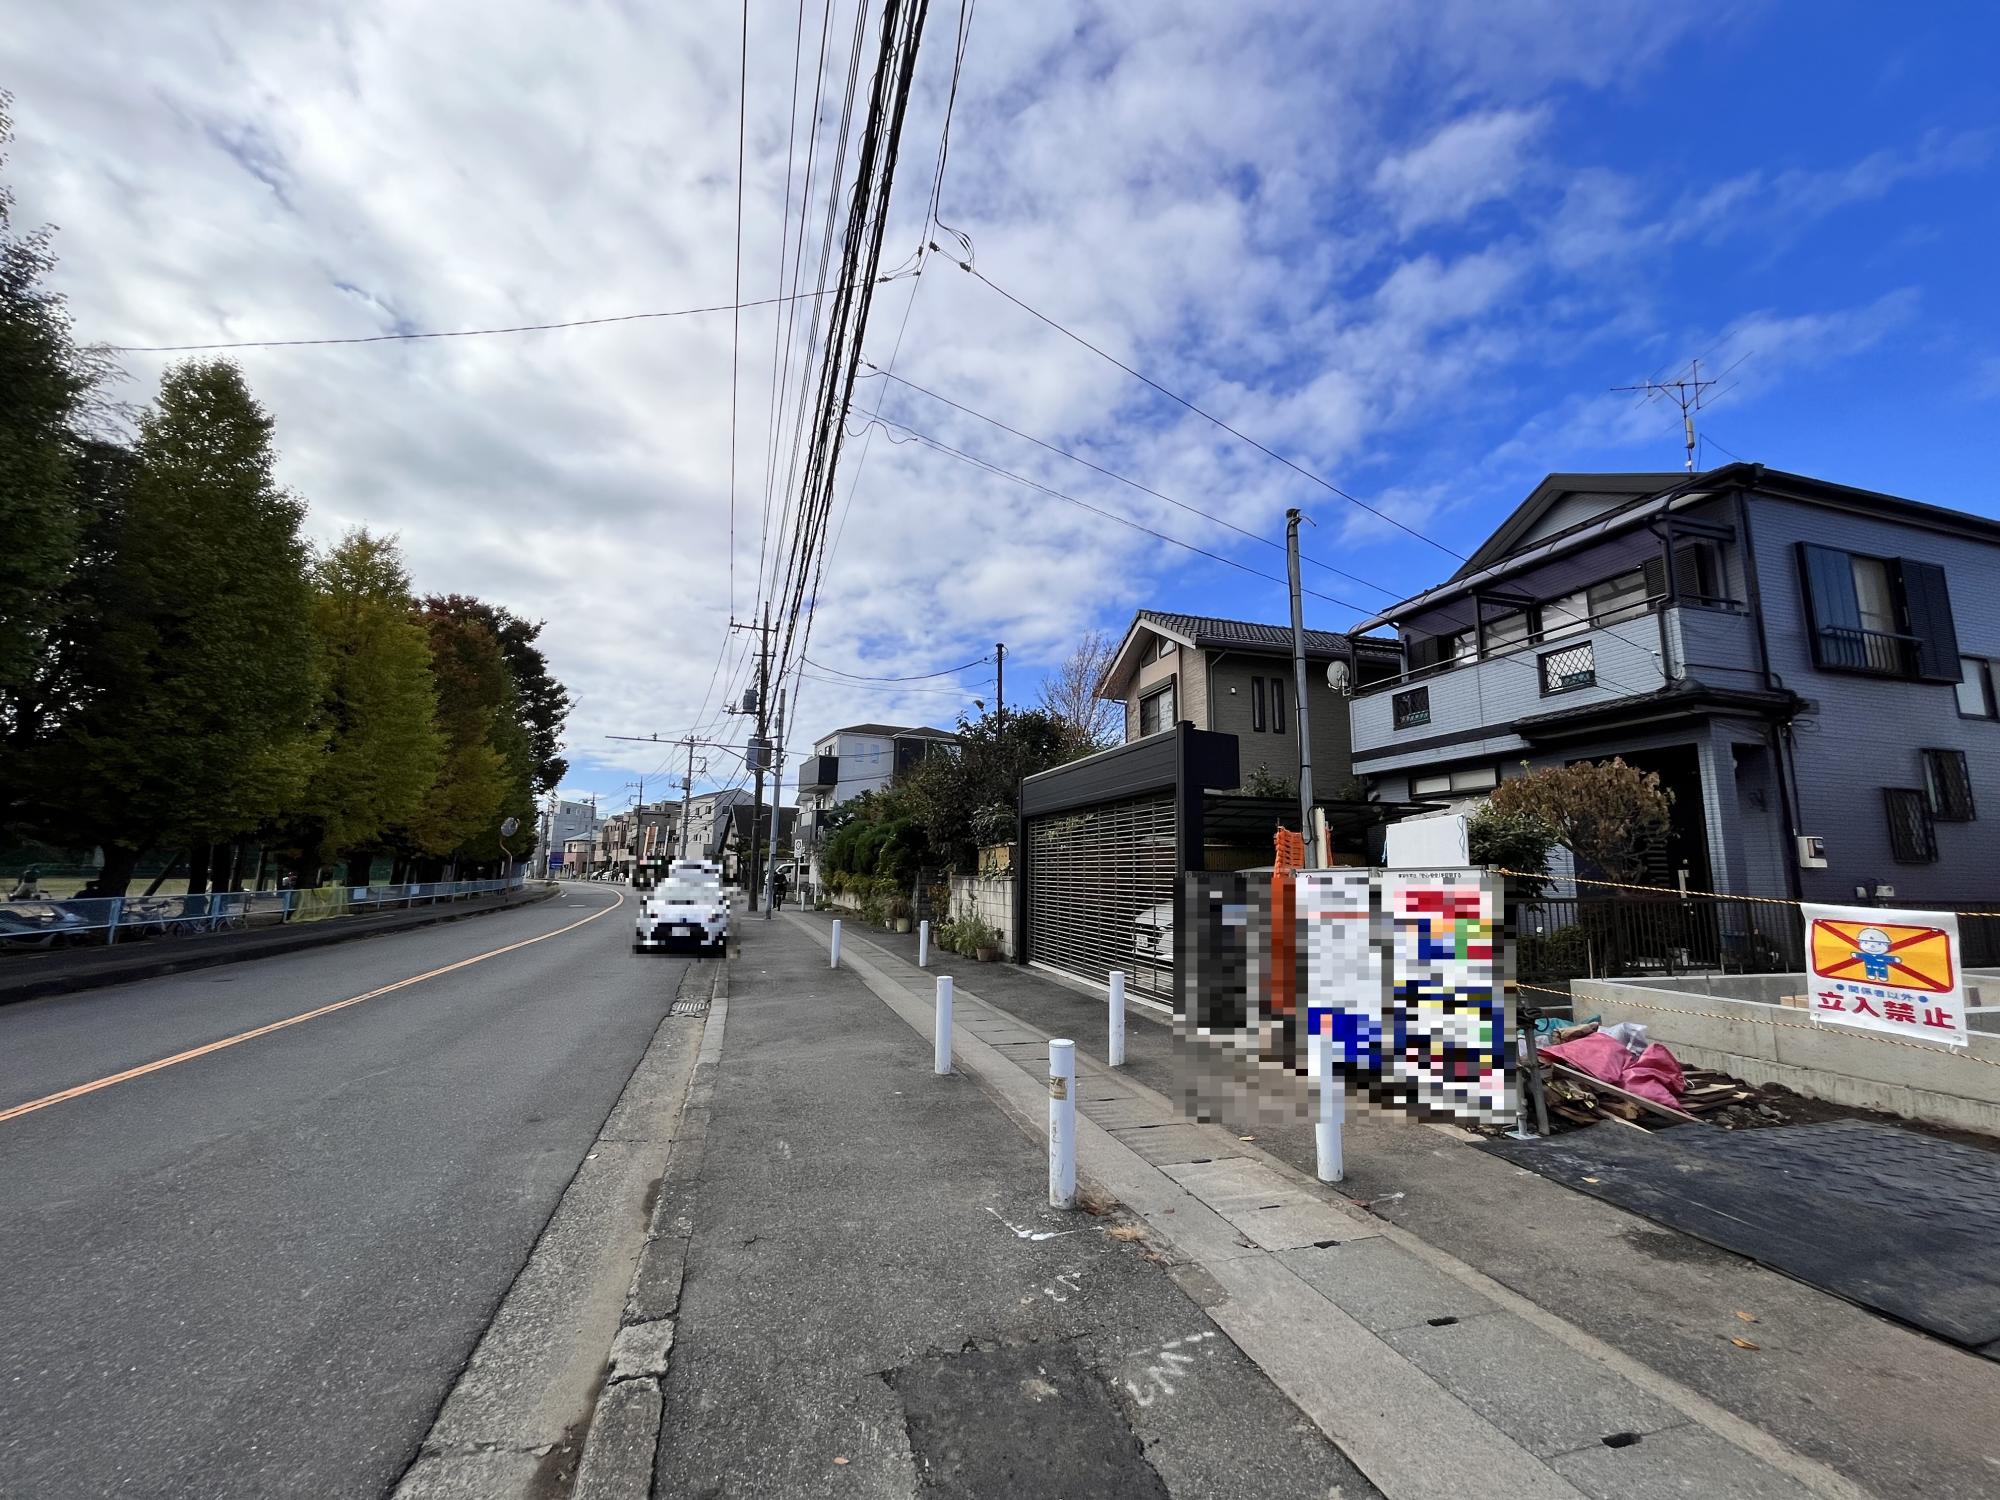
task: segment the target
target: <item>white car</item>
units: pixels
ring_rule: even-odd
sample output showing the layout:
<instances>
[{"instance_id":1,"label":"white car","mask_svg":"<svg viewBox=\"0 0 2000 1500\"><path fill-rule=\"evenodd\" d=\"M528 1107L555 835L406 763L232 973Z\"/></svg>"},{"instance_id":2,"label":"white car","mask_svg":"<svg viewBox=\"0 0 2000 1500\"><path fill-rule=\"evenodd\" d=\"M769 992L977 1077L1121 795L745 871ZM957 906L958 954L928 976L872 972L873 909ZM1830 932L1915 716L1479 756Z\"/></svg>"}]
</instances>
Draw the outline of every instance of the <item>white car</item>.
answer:
<instances>
[{"instance_id":1,"label":"white car","mask_svg":"<svg viewBox=\"0 0 2000 1500\"><path fill-rule=\"evenodd\" d=\"M676 861L657 885L644 894L636 920L633 952L649 952L676 946L692 946L704 951L721 951L727 941L730 913L729 899L721 883L721 868L711 861Z\"/></svg>"}]
</instances>

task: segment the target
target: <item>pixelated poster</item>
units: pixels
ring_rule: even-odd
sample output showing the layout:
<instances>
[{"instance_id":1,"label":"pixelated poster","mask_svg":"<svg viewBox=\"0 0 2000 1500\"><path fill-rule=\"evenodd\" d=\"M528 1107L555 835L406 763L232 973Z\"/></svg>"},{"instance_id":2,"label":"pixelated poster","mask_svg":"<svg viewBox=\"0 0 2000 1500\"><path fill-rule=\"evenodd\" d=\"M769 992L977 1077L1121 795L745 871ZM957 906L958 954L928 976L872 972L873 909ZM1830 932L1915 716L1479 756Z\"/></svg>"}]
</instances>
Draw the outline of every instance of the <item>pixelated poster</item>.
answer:
<instances>
[{"instance_id":1,"label":"pixelated poster","mask_svg":"<svg viewBox=\"0 0 2000 1500\"><path fill-rule=\"evenodd\" d=\"M1416 871L1384 871L1378 881L1391 935L1391 970L1381 1089L1384 1100L1428 1117L1495 1121L1513 1118L1516 1108L1505 982L1501 878L1476 870Z\"/></svg>"},{"instance_id":2,"label":"pixelated poster","mask_svg":"<svg viewBox=\"0 0 2000 1500\"><path fill-rule=\"evenodd\" d=\"M1248 1103L1259 1119L1298 1105L1298 1092L1257 1087L1259 1076L1310 1075L1325 1037L1337 1047L1334 1060L1346 1092L1388 1109L1465 1123L1511 1121L1517 1106L1499 878L1478 870L1406 871L1339 869L1297 872L1292 878L1292 952L1272 951L1270 871L1188 875L1188 924L1175 1036L1186 1045L1184 1087L1190 1114L1212 1120ZM1289 968L1305 1004L1282 1011L1271 1007L1271 976Z\"/></svg>"},{"instance_id":3,"label":"pixelated poster","mask_svg":"<svg viewBox=\"0 0 2000 1500\"><path fill-rule=\"evenodd\" d=\"M1804 905L1801 910L1807 927L1808 1001L1815 1021L1951 1046L1968 1044L1956 918L1949 913Z\"/></svg>"}]
</instances>

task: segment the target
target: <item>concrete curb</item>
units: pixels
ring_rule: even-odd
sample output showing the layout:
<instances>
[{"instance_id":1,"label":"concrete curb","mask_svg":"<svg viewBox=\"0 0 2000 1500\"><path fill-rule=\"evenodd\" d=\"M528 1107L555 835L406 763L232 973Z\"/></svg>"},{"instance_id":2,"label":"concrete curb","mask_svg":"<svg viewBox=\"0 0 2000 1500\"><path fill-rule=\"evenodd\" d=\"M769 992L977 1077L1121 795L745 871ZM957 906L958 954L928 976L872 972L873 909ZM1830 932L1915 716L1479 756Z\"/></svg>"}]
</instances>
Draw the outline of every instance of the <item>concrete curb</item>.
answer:
<instances>
[{"instance_id":1,"label":"concrete curb","mask_svg":"<svg viewBox=\"0 0 2000 1500\"><path fill-rule=\"evenodd\" d=\"M130 963L107 959L103 968L68 974L24 975L17 981L0 966L0 1005L142 981L178 973L288 954L368 937L390 934L528 906L556 897L560 890L550 887L496 900L486 899L371 917L347 918L280 928L267 933L171 939L171 952L133 951Z\"/></svg>"},{"instance_id":2,"label":"concrete curb","mask_svg":"<svg viewBox=\"0 0 2000 1500\"><path fill-rule=\"evenodd\" d=\"M633 1277L603 1386L585 1439L573 1494L579 1500L642 1500L651 1493L664 1414L663 1382L670 1359L688 1250L694 1227L692 1212L701 1169L728 1009L729 972L727 959L714 969L704 1030L638 1266Z\"/></svg>"}]
</instances>

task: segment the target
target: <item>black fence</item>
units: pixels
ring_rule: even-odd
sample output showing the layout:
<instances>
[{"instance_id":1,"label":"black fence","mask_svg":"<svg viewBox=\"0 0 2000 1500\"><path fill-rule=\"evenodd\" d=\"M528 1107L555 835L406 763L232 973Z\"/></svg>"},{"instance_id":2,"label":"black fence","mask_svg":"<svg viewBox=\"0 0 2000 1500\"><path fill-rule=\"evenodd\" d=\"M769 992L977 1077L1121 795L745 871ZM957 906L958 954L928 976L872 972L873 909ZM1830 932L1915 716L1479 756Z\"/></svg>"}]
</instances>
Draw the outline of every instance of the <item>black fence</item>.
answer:
<instances>
[{"instance_id":1,"label":"black fence","mask_svg":"<svg viewBox=\"0 0 2000 1500\"><path fill-rule=\"evenodd\" d=\"M1804 971L1804 924L1797 905L1713 897L1641 894L1605 897L1550 898L1510 905L1508 916L1515 937L1516 979L1520 983L1564 990L1572 978L1630 978L1701 973L1783 973ZM1960 909L1992 907L1991 913L1959 916L1961 964L1967 968L2000 967L2000 903L1965 903Z\"/></svg>"}]
</instances>

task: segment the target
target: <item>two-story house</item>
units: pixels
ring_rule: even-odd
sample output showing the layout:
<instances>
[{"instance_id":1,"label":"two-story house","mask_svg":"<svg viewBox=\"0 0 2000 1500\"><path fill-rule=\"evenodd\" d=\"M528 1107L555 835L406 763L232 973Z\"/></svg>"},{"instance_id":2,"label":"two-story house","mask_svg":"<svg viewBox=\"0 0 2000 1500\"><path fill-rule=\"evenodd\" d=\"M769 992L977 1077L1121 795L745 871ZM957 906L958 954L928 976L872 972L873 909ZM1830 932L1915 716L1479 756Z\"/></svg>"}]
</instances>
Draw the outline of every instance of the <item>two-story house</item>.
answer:
<instances>
[{"instance_id":1,"label":"two-story house","mask_svg":"<svg viewBox=\"0 0 2000 1500\"><path fill-rule=\"evenodd\" d=\"M1169 730L1183 720L1200 729L1237 735L1239 772L1248 780L1262 768L1269 776L1296 784L1300 765L1292 634L1289 627L1140 609L1100 680L1096 696L1124 704L1126 742ZM1330 684L1327 671L1336 661L1366 684L1401 671L1400 649L1389 641L1351 641L1335 633L1310 630L1303 633L1307 671L1307 718L1311 739L1316 799L1343 797L1350 779L1349 718L1345 693Z\"/></svg>"},{"instance_id":2,"label":"two-story house","mask_svg":"<svg viewBox=\"0 0 2000 1500\"><path fill-rule=\"evenodd\" d=\"M732 807L749 806L755 801L751 791L738 787L706 792L688 799L684 843L686 857L693 859L720 860L729 830Z\"/></svg>"},{"instance_id":3,"label":"two-story house","mask_svg":"<svg viewBox=\"0 0 2000 1500\"><path fill-rule=\"evenodd\" d=\"M1348 709L1354 766L1377 798L1472 801L1521 768L1618 757L1659 775L1674 797L1672 833L1654 874L1659 881L1746 894L1852 901L1858 886L1892 885L1898 904L1949 904L1990 896L2000 844L2000 708L1990 659L2000 655L2000 522L1747 463L1697 474L1551 474L1448 581L1385 610L1356 631L1394 629L1403 669L1390 680L1357 683Z\"/></svg>"},{"instance_id":4,"label":"two-story house","mask_svg":"<svg viewBox=\"0 0 2000 1500\"><path fill-rule=\"evenodd\" d=\"M925 726L899 726L865 723L829 731L815 739L813 750L798 765L796 847L815 853L823 840L826 813L866 792L886 789L895 779L941 747L958 742L955 734ZM810 876L815 883L819 880L815 863Z\"/></svg>"}]
</instances>

